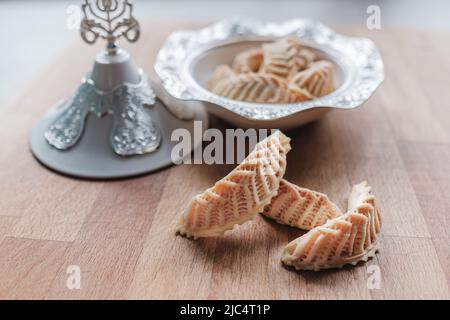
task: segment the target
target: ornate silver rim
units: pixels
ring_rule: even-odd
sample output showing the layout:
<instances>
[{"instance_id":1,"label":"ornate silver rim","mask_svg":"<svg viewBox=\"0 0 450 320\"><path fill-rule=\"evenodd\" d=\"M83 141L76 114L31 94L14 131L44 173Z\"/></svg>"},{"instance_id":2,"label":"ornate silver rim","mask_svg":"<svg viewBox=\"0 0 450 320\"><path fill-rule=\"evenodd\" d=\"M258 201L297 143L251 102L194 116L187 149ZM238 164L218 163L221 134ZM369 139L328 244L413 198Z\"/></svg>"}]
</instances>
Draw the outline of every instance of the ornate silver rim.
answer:
<instances>
[{"instance_id":1,"label":"ornate silver rim","mask_svg":"<svg viewBox=\"0 0 450 320\"><path fill-rule=\"evenodd\" d=\"M183 100L198 100L215 104L251 120L273 120L289 116L295 113L318 107L349 109L357 107L364 103L374 92L384 79L384 65L377 48L373 42L366 38L350 37L339 34L319 22L305 19L295 19L283 22L263 22L246 18L233 18L226 19L200 30L188 30L176 31L170 35L159 52L154 67L166 91L175 98ZM201 86L192 76L190 65L196 58L209 49L235 41L240 41L252 38L271 38L288 36L294 35L304 40L333 57L337 63L349 74L346 81L333 93L307 102L288 104L267 104L243 102L228 99L215 95Z\"/></svg>"}]
</instances>

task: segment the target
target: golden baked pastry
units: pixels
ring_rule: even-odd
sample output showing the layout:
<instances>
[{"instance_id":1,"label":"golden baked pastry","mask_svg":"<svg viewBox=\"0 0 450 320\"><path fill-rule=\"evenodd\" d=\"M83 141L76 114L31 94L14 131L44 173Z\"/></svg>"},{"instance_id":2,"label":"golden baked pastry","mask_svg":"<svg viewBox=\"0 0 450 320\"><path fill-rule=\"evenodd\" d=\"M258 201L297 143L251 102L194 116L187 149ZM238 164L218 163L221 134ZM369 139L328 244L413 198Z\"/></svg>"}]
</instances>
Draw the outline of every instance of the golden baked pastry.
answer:
<instances>
[{"instance_id":1,"label":"golden baked pastry","mask_svg":"<svg viewBox=\"0 0 450 320\"><path fill-rule=\"evenodd\" d=\"M295 37L287 37L271 43L263 44L263 61L260 72L272 74L284 78L289 78L308 67L308 64L314 60L315 58L314 54L310 51L306 49L302 49L299 39Z\"/></svg>"},{"instance_id":2,"label":"golden baked pastry","mask_svg":"<svg viewBox=\"0 0 450 320\"><path fill-rule=\"evenodd\" d=\"M299 52L299 58L298 64L300 64L304 66L303 70L304 69L308 68L310 65L312 63L317 60L317 57L315 53L311 50L306 48L302 48Z\"/></svg>"},{"instance_id":3,"label":"golden baked pastry","mask_svg":"<svg viewBox=\"0 0 450 320\"><path fill-rule=\"evenodd\" d=\"M233 61L232 66L233 70L237 73L258 72L263 60L263 52L261 48L253 48L244 51L236 55Z\"/></svg>"},{"instance_id":4,"label":"golden baked pastry","mask_svg":"<svg viewBox=\"0 0 450 320\"><path fill-rule=\"evenodd\" d=\"M342 214L339 208L332 202L328 199L327 195L298 186L283 179L282 178L277 196L273 198L270 204L266 206L263 212L264 215L273 219L282 224L285 224L305 230L309 230L317 226L324 224L327 220L332 219Z\"/></svg>"},{"instance_id":5,"label":"golden baked pastry","mask_svg":"<svg viewBox=\"0 0 450 320\"><path fill-rule=\"evenodd\" d=\"M314 96L306 89L298 87L297 85L293 83L289 83L288 85L288 89L293 93L296 95L297 101L295 102L301 102L310 100L315 98L315 96Z\"/></svg>"},{"instance_id":6,"label":"golden baked pastry","mask_svg":"<svg viewBox=\"0 0 450 320\"><path fill-rule=\"evenodd\" d=\"M371 188L365 181L361 183L353 186L350 194L348 200L347 206L347 210L350 210L362 203L368 202L371 203L375 201L373 195L371 195Z\"/></svg>"},{"instance_id":7,"label":"golden baked pastry","mask_svg":"<svg viewBox=\"0 0 450 320\"><path fill-rule=\"evenodd\" d=\"M333 66L331 62L324 60L314 62L310 65L308 69L302 71L293 76L290 82L298 87L306 90L312 95L316 97L320 97L330 93L335 90L334 86L333 77Z\"/></svg>"},{"instance_id":8,"label":"golden baked pastry","mask_svg":"<svg viewBox=\"0 0 450 320\"><path fill-rule=\"evenodd\" d=\"M321 269L335 268L339 268L347 264L354 265L360 261L366 261L375 254L378 249L378 240L381 227L381 216L374 197L371 193L366 181L353 187L350 197L351 206L346 213L325 223L324 225L316 227L305 234L289 243L284 250L281 260L285 264L294 267L299 270L313 270L317 271Z\"/></svg>"},{"instance_id":9,"label":"golden baked pastry","mask_svg":"<svg viewBox=\"0 0 450 320\"><path fill-rule=\"evenodd\" d=\"M305 100L305 96L300 95L297 91L290 90L288 85L284 80L270 74L250 73L244 73L231 76L229 76L219 81L212 80L208 89L212 92L220 96L230 99L249 102L270 103L291 103ZM212 78L216 78L217 74L213 74Z\"/></svg>"},{"instance_id":10,"label":"golden baked pastry","mask_svg":"<svg viewBox=\"0 0 450 320\"><path fill-rule=\"evenodd\" d=\"M226 81L230 78L235 77L236 75L232 69L227 65L219 65L211 75L209 78L207 83L208 89L213 91L216 86L222 81Z\"/></svg>"},{"instance_id":11,"label":"golden baked pastry","mask_svg":"<svg viewBox=\"0 0 450 320\"><path fill-rule=\"evenodd\" d=\"M254 150L249 154L247 158L226 176L220 180L212 187L192 199L188 207L179 219L177 233L193 238L219 236L231 229L237 224L241 224L254 218L256 214L260 213L277 193L280 181L284 174L286 166L286 155L290 148L290 139L281 132L277 131L257 144Z\"/></svg>"}]
</instances>

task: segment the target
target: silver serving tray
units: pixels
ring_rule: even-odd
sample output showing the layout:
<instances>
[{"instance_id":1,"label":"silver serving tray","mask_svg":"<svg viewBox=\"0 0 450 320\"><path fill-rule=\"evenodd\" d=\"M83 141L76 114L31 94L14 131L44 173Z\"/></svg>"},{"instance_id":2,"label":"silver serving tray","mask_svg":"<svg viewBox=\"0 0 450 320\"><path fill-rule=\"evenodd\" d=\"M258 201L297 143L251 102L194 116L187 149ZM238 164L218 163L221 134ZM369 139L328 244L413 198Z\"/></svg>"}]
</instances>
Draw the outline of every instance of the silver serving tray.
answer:
<instances>
[{"instance_id":1,"label":"silver serving tray","mask_svg":"<svg viewBox=\"0 0 450 320\"><path fill-rule=\"evenodd\" d=\"M372 41L366 38L350 37L338 34L321 23L305 19L295 19L283 22L263 22L245 18L233 18L223 20L203 29L176 31L170 35L160 50L154 65L155 69L161 80L163 87L171 97L182 100L194 100L204 102L209 112L225 119L240 127L259 127L289 129L316 120L332 109L350 109L360 106L373 94L384 78L384 66L378 50ZM227 99L214 94L207 90L206 83L209 76L218 65L225 63L230 64L235 54L245 49L257 46L264 42L290 35L298 36L304 45L314 51L321 57L326 58L334 62L336 90L331 94L306 102L286 104L252 103Z\"/></svg>"}]
</instances>

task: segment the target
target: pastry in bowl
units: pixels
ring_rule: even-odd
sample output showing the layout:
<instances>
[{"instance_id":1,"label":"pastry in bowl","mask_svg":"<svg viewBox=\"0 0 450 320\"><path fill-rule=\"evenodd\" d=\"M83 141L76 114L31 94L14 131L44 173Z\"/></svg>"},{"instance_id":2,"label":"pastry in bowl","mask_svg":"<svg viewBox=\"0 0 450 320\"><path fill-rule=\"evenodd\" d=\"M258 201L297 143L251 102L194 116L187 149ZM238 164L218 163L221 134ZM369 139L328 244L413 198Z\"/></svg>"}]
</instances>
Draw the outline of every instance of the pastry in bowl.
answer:
<instances>
[{"instance_id":1,"label":"pastry in bowl","mask_svg":"<svg viewBox=\"0 0 450 320\"><path fill-rule=\"evenodd\" d=\"M234 71L238 73L254 72L258 72L259 69L263 61L263 50L260 48L254 48L243 51L235 56L232 65Z\"/></svg>"},{"instance_id":2,"label":"pastry in bowl","mask_svg":"<svg viewBox=\"0 0 450 320\"><path fill-rule=\"evenodd\" d=\"M303 92L290 89L288 83L276 76L266 73L257 73L249 72L237 74L227 65L222 65L217 68L209 80L208 84L211 91L218 95L234 100L264 103L287 103L298 102L307 100L310 96L308 92Z\"/></svg>"}]
</instances>

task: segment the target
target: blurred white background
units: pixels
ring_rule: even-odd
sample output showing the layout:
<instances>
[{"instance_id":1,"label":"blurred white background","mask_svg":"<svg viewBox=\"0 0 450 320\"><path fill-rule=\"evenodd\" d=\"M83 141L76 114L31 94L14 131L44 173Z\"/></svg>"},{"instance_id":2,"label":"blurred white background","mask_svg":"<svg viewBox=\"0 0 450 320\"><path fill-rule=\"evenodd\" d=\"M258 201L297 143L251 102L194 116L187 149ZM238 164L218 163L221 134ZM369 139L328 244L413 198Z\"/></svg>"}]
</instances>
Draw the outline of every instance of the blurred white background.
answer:
<instances>
[{"instance_id":1,"label":"blurred white background","mask_svg":"<svg viewBox=\"0 0 450 320\"><path fill-rule=\"evenodd\" d=\"M280 0L160 0L135 0L135 14L141 22L149 21L168 20L172 21L193 20L209 22L231 15L244 15L269 20L278 20L297 17L306 17L319 20L330 26L350 26L354 25L365 26L367 17L366 9L370 5L375 4L380 7L382 28L394 27L442 30L450 31L450 1L443 0L429 1L423 0L419 1L397 0L386 1L346 0L285 1ZM71 4L79 5L82 1L16 1L0 1L0 34L2 53L0 61L0 106L10 103L14 96L19 93L21 88L36 76L74 41L81 41L77 30L70 30L66 27L67 9Z\"/></svg>"}]
</instances>

